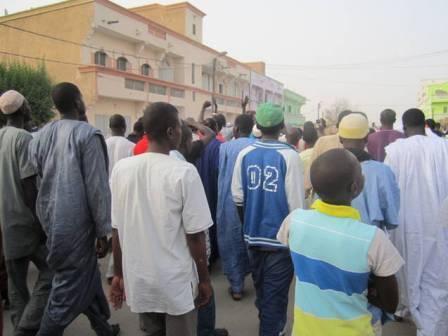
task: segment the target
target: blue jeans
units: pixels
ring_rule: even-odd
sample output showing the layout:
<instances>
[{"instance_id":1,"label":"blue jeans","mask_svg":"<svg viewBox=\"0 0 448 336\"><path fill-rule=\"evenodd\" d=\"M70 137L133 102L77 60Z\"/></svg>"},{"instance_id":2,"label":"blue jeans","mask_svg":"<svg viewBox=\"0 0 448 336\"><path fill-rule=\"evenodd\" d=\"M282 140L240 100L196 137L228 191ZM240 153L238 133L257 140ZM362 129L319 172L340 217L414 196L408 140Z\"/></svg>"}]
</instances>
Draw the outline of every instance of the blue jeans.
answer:
<instances>
[{"instance_id":1,"label":"blue jeans","mask_svg":"<svg viewBox=\"0 0 448 336\"><path fill-rule=\"evenodd\" d=\"M210 301L207 306L198 309L198 319L197 332L197 336L211 336L215 335L215 324L216 320L215 311L215 300L213 295Z\"/></svg>"},{"instance_id":2,"label":"blue jeans","mask_svg":"<svg viewBox=\"0 0 448 336\"><path fill-rule=\"evenodd\" d=\"M272 251L267 251L252 247L249 250L249 258L252 270L252 275L256 292L256 306L259 312L260 325L259 332L259 336L278 336L285 328L287 317L288 297L289 289L294 273L290 254L288 249L284 249Z\"/></svg>"}]
</instances>

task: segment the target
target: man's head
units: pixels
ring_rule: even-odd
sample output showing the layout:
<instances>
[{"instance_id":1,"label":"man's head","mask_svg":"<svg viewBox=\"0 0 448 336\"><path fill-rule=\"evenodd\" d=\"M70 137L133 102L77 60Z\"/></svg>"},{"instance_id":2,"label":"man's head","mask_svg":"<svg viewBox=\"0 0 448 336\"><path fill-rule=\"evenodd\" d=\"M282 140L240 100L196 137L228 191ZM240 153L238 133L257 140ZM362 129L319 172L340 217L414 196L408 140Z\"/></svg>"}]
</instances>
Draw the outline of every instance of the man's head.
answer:
<instances>
[{"instance_id":1,"label":"man's head","mask_svg":"<svg viewBox=\"0 0 448 336\"><path fill-rule=\"evenodd\" d=\"M217 114L213 116L213 119L216 121L217 125L218 132L219 132L223 129L222 128L226 126L226 119L224 115L222 114Z\"/></svg>"},{"instance_id":2,"label":"man's head","mask_svg":"<svg viewBox=\"0 0 448 336\"><path fill-rule=\"evenodd\" d=\"M273 138L279 138L280 132L284 127L284 118L282 106L270 103L265 103L260 105L257 109L256 116L256 123L257 127L261 132L263 137L267 136Z\"/></svg>"},{"instance_id":3,"label":"man's head","mask_svg":"<svg viewBox=\"0 0 448 336\"><path fill-rule=\"evenodd\" d=\"M303 139L309 147L313 147L316 142L318 138L318 134L316 128L315 130L314 124L310 121L307 122L306 121L303 127Z\"/></svg>"},{"instance_id":4,"label":"man's head","mask_svg":"<svg viewBox=\"0 0 448 336\"><path fill-rule=\"evenodd\" d=\"M413 108L408 110L403 114L402 118L403 128L404 132L407 137L414 135L425 135L425 118L424 114L421 110L416 108Z\"/></svg>"},{"instance_id":5,"label":"man's head","mask_svg":"<svg viewBox=\"0 0 448 336\"><path fill-rule=\"evenodd\" d=\"M139 136L142 137L144 133L143 121L143 117L141 117L134 123L133 128L133 132Z\"/></svg>"},{"instance_id":6,"label":"man's head","mask_svg":"<svg viewBox=\"0 0 448 336\"><path fill-rule=\"evenodd\" d=\"M345 149L332 149L319 156L311 165L310 176L312 185L314 190L324 202L336 205L350 205L352 200L358 196L362 191L364 184L364 179L362 173L361 167L355 156Z\"/></svg>"},{"instance_id":7,"label":"man's head","mask_svg":"<svg viewBox=\"0 0 448 336\"><path fill-rule=\"evenodd\" d=\"M6 117L9 121L13 120L17 122L21 121L22 127L31 120L31 110L28 102L23 95L18 92L14 90L10 90L3 93L0 97L0 110Z\"/></svg>"},{"instance_id":8,"label":"man's head","mask_svg":"<svg viewBox=\"0 0 448 336\"><path fill-rule=\"evenodd\" d=\"M112 132L112 135L117 136L124 136L126 131L126 123L125 119L122 115L118 114L115 114L109 118L109 126Z\"/></svg>"},{"instance_id":9,"label":"man's head","mask_svg":"<svg viewBox=\"0 0 448 336\"><path fill-rule=\"evenodd\" d=\"M144 111L144 115L143 120L144 128L149 140L156 143L161 146L166 146L168 150L178 149L181 139L181 127L177 109L173 105L162 102L157 102L149 105L147 107Z\"/></svg>"},{"instance_id":10,"label":"man's head","mask_svg":"<svg viewBox=\"0 0 448 336\"><path fill-rule=\"evenodd\" d=\"M354 113L350 110L345 110L341 112L338 115L338 119L336 127L338 128L340 123L344 117L348 116L349 114Z\"/></svg>"},{"instance_id":11,"label":"man's head","mask_svg":"<svg viewBox=\"0 0 448 336\"><path fill-rule=\"evenodd\" d=\"M53 87L52 94L52 99L55 106L62 115L68 117L78 119L82 119L86 112L85 105L83 101L81 92L77 86L71 83L65 82L60 83Z\"/></svg>"},{"instance_id":12,"label":"man's head","mask_svg":"<svg viewBox=\"0 0 448 336\"><path fill-rule=\"evenodd\" d=\"M297 146L297 145L299 141L302 137L303 133L301 129L300 128L287 124L289 125L285 125L285 129L284 127L287 143L293 146Z\"/></svg>"},{"instance_id":13,"label":"man's head","mask_svg":"<svg viewBox=\"0 0 448 336\"><path fill-rule=\"evenodd\" d=\"M219 131L218 125L215 119L213 118L208 118L204 120L203 124L212 130L217 134Z\"/></svg>"},{"instance_id":14,"label":"man's head","mask_svg":"<svg viewBox=\"0 0 448 336\"><path fill-rule=\"evenodd\" d=\"M369 127L367 118L363 114L359 113L351 113L342 119L339 125L338 131L338 135L342 144L345 149L356 149L363 150L367 142L367 138L369 134Z\"/></svg>"},{"instance_id":15,"label":"man's head","mask_svg":"<svg viewBox=\"0 0 448 336\"><path fill-rule=\"evenodd\" d=\"M253 125L254 127L254 122L252 117L246 114L242 114L244 115L240 115L236 118L234 123L233 134L235 138L246 137L250 135L252 131Z\"/></svg>"},{"instance_id":16,"label":"man's head","mask_svg":"<svg viewBox=\"0 0 448 336\"><path fill-rule=\"evenodd\" d=\"M380 115L380 121L383 127L389 128L393 128L393 124L395 123L396 119L396 112L391 109L386 109L382 111Z\"/></svg>"}]
</instances>

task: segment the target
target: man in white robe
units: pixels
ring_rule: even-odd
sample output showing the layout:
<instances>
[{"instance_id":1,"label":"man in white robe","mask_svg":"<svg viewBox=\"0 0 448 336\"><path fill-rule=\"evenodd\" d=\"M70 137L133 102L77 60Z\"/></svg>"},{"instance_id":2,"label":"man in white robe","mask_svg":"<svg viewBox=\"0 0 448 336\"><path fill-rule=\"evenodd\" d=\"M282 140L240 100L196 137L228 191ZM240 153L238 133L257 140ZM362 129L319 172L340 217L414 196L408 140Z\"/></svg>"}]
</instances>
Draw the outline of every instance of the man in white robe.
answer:
<instances>
[{"instance_id":1,"label":"man in white robe","mask_svg":"<svg viewBox=\"0 0 448 336\"><path fill-rule=\"evenodd\" d=\"M426 136L424 114L419 109L410 109L403 114L403 123L406 139L400 139L386 147L386 158L385 163L390 166L396 176L401 192L401 201L398 228L391 233L392 240L407 263L401 270L398 275L400 290L400 302L401 310L409 310L417 327L419 336L448 336L448 266L447 237L444 233L445 228L439 221L443 201L448 197L448 141L441 138Z\"/></svg>"}]
</instances>

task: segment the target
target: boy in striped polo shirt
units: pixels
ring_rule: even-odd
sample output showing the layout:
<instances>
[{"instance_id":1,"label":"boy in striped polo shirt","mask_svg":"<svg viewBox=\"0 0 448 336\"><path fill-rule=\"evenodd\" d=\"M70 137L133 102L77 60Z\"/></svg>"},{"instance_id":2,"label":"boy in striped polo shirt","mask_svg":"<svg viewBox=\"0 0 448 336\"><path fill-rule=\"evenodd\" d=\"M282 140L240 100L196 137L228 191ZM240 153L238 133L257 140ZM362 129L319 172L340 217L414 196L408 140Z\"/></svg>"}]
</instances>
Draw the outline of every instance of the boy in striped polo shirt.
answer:
<instances>
[{"instance_id":1,"label":"boy in striped polo shirt","mask_svg":"<svg viewBox=\"0 0 448 336\"><path fill-rule=\"evenodd\" d=\"M393 314L398 304L398 290L395 274L403 265L404 261L382 230L374 226L362 223L359 212L350 206L352 200L360 194L364 183L360 164L354 155L344 149L334 149L322 154L311 166L311 181L314 189L320 197L314 204L311 210L295 210L284 221L277 237L280 241L289 246L296 277L296 281L293 335L308 336L371 336L377 334L377 325L372 326L372 316L368 309L369 302ZM370 273L374 274L374 283L372 288L367 288Z\"/></svg>"},{"instance_id":2,"label":"boy in striped polo shirt","mask_svg":"<svg viewBox=\"0 0 448 336\"><path fill-rule=\"evenodd\" d=\"M262 135L262 139L243 149L237 157L232 179L232 193L233 199L237 206L242 221L245 240L248 246L249 259L256 292L256 305L259 311L261 336L277 336L282 334L285 326L287 317L288 293L293 276L293 267L287 246L276 239L276 235L283 221L291 211L304 206L303 167L299 155L292 147L278 141L279 133L284 126L283 111L280 105L264 104L257 109L256 116L256 124Z\"/></svg>"}]
</instances>

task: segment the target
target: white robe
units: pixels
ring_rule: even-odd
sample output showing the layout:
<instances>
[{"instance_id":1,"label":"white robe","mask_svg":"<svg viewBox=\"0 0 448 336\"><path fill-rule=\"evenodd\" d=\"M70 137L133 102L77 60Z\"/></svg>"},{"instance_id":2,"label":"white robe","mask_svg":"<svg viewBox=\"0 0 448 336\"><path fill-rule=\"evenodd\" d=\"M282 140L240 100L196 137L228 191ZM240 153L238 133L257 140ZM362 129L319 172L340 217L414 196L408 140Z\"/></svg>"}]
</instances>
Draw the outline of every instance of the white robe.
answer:
<instances>
[{"instance_id":1,"label":"white robe","mask_svg":"<svg viewBox=\"0 0 448 336\"><path fill-rule=\"evenodd\" d=\"M396 176L401 192L399 223L398 228L392 232L391 239L407 263L398 274L401 307L409 309L417 326L419 336L448 336L448 255L446 227L441 225L441 211L442 203L448 196L448 142L442 138L416 135L405 139L400 139L386 147L386 158L385 163L390 166Z\"/></svg>"}]
</instances>

